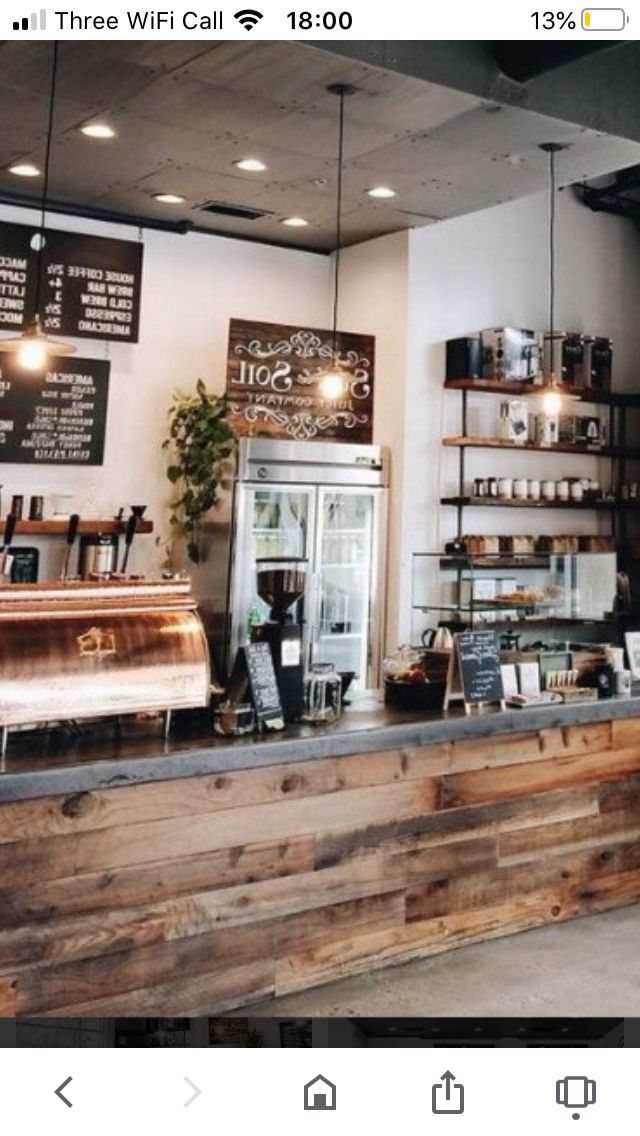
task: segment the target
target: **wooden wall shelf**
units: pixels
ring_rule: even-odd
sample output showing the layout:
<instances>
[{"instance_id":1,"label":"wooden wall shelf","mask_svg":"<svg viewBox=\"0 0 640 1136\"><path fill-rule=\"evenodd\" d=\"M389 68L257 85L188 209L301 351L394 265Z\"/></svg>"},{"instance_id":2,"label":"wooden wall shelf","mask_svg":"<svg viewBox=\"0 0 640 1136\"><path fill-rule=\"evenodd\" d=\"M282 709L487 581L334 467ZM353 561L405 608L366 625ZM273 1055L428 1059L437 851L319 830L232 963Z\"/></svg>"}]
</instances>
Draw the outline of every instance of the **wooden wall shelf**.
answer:
<instances>
[{"instance_id":1,"label":"wooden wall shelf","mask_svg":"<svg viewBox=\"0 0 640 1136\"><path fill-rule=\"evenodd\" d=\"M444 385L445 389L499 395L538 398L545 394L544 386L517 382L496 382L466 378L447 380ZM640 407L640 394L628 394L623 392L605 391L594 388L582 388L567 386L559 386L557 392L586 403L632 407Z\"/></svg>"},{"instance_id":2,"label":"wooden wall shelf","mask_svg":"<svg viewBox=\"0 0 640 1136\"><path fill-rule=\"evenodd\" d=\"M68 528L68 519L54 519L38 521L26 520L17 521L15 535L29 535L34 537L65 536ZM114 518L102 519L89 518L80 522L78 529L79 535L111 535L115 533L124 533L126 526L126 518L124 523L116 522ZM138 524L136 535L151 534L154 530L153 521L142 519Z\"/></svg>"},{"instance_id":3,"label":"wooden wall shelf","mask_svg":"<svg viewBox=\"0 0 640 1136\"><path fill-rule=\"evenodd\" d=\"M461 436L442 438L442 444L447 447L458 448L465 448L511 450L518 452L533 452L558 453L607 458L617 457L629 459L640 459L640 447L595 446L564 443L559 443L550 445L531 443L521 444L497 438L465 436Z\"/></svg>"},{"instance_id":4,"label":"wooden wall shelf","mask_svg":"<svg viewBox=\"0 0 640 1136\"><path fill-rule=\"evenodd\" d=\"M612 501L604 500L575 502L569 501L527 500L464 496L441 497L440 504L462 508L470 507L529 508L537 509L598 510L633 509L640 509L640 501Z\"/></svg>"}]
</instances>

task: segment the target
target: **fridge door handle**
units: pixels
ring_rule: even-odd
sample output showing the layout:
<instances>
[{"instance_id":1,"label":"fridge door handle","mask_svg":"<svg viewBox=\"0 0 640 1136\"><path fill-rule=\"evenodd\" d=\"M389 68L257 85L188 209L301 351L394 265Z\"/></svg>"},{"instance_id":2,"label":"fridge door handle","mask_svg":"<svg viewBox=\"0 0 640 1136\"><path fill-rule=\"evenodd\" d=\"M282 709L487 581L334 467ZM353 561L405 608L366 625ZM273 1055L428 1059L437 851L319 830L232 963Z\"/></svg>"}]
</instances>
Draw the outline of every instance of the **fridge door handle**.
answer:
<instances>
[{"instance_id":1,"label":"fridge door handle","mask_svg":"<svg viewBox=\"0 0 640 1136\"><path fill-rule=\"evenodd\" d=\"M320 573L316 572L309 573L309 586L308 590L309 598L309 637L310 653L319 636L320 626L320 614L319 610L321 597L320 586Z\"/></svg>"}]
</instances>

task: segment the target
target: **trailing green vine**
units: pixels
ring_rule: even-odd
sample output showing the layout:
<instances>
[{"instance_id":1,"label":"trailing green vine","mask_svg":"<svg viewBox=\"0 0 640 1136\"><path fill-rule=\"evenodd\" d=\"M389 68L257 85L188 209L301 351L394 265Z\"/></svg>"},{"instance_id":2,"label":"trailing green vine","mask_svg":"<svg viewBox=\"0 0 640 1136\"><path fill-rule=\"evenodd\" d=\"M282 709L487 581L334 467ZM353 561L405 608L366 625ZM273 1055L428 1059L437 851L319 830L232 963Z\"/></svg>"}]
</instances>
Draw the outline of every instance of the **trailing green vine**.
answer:
<instances>
[{"instance_id":1,"label":"trailing green vine","mask_svg":"<svg viewBox=\"0 0 640 1136\"><path fill-rule=\"evenodd\" d=\"M203 537L203 522L208 513L218 504L220 490L230 487L236 438L227 418L227 406L225 397L208 391L202 380L198 380L194 395L176 391L169 412L169 434L163 443L163 449L170 453L170 462L166 471L168 479L177 490L177 494L171 502L169 522L173 539L186 540L188 557L195 564L206 560L207 552Z\"/></svg>"}]
</instances>

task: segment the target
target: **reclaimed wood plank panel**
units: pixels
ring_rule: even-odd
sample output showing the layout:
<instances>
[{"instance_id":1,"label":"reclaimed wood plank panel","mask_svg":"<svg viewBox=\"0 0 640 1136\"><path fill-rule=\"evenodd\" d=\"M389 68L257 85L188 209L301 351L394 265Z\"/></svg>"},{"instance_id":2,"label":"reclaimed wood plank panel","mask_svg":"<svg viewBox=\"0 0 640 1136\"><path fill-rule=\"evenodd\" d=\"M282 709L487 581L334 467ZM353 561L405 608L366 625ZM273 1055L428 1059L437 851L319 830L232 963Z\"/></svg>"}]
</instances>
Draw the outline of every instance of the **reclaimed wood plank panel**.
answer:
<instances>
[{"instance_id":1,"label":"reclaimed wood plank panel","mask_svg":"<svg viewBox=\"0 0 640 1136\"><path fill-rule=\"evenodd\" d=\"M640 816L640 776L633 776L621 781L603 783L598 788L599 813L604 814L626 808L637 809Z\"/></svg>"},{"instance_id":2,"label":"reclaimed wood plank panel","mask_svg":"<svg viewBox=\"0 0 640 1136\"><path fill-rule=\"evenodd\" d=\"M640 719L636 719L340 757L276 767L0 805L0 1013L60 1015L221 1013L263 998L490 938L640 901Z\"/></svg>"},{"instance_id":3,"label":"reclaimed wood plank panel","mask_svg":"<svg viewBox=\"0 0 640 1136\"><path fill-rule=\"evenodd\" d=\"M316 867L320 868L358 857L362 852L389 842L404 842L407 848L429 847L468 838L472 835L480 837L539 824L543 821L563 820L598 815L599 809L597 787L582 788L538 795L443 811L384 824L361 826L348 830L318 835L316 847Z\"/></svg>"},{"instance_id":4,"label":"reclaimed wood plank panel","mask_svg":"<svg viewBox=\"0 0 640 1136\"><path fill-rule=\"evenodd\" d=\"M640 840L640 814L634 810L625 810L591 818L568 821L501 835L498 839L498 862L500 867L513 866L556 854L566 848L578 850L598 847L614 836L623 837L628 841Z\"/></svg>"},{"instance_id":5,"label":"reclaimed wood plank panel","mask_svg":"<svg viewBox=\"0 0 640 1136\"><path fill-rule=\"evenodd\" d=\"M282 961L276 969L276 996L292 993L317 985L435 955L447 950L471 945L552 923L559 923L580 915L591 914L634 903L640 899L640 872L628 873L629 878L611 877L599 887L595 885L592 894L581 899L578 894L569 894L560 902L556 893L533 893L478 911L468 911L408 925L401 929L335 942L330 946L298 954Z\"/></svg>"},{"instance_id":6,"label":"reclaimed wood plank panel","mask_svg":"<svg viewBox=\"0 0 640 1136\"><path fill-rule=\"evenodd\" d=\"M173 781L110 789L46 798L46 804L37 799L9 803L1 807L0 844L50 836L58 836L173 818L196 816L226 809L309 797L334 791L338 788L337 764L333 758L321 761L254 769L248 778L242 770Z\"/></svg>"},{"instance_id":7,"label":"reclaimed wood plank panel","mask_svg":"<svg viewBox=\"0 0 640 1136\"><path fill-rule=\"evenodd\" d=\"M490 738L480 745L476 739L471 739L421 747L405 747L401 749L347 756L337 759L338 780L340 787L350 788L363 787L403 780L414 780L455 772L463 772L504 765L516 765L525 762L582 753L600 752L612 746L611 722L557 728Z\"/></svg>"},{"instance_id":8,"label":"reclaimed wood plank panel","mask_svg":"<svg viewBox=\"0 0 640 1136\"><path fill-rule=\"evenodd\" d=\"M12 1018L16 1016L16 980L11 976L4 978L0 977L0 1017Z\"/></svg>"},{"instance_id":9,"label":"reclaimed wood plank panel","mask_svg":"<svg viewBox=\"0 0 640 1136\"><path fill-rule=\"evenodd\" d=\"M253 1001L263 1000L275 994L275 966L272 960L264 960L253 964L237 967L230 965L224 973L216 972L194 976L185 975L177 986L175 980L158 985L148 986L121 993L104 995L100 998L83 1000L70 1005L44 1011L41 1016L64 1017L139 1016L207 1016L211 1006L216 1006L216 1013L222 1013ZM176 1006L184 1006L184 1013L174 1013Z\"/></svg>"},{"instance_id":10,"label":"reclaimed wood plank panel","mask_svg":"<svg viewBox=\"0 0 640 1136\"><path fill-rule=\"evenodd\" d=\"M300 836L315 833L320 825L328 830L352 824L357 816L370 823L415 815L437 807L439 787L434 780L373 787L365 793L354 790L268 805L246 806L191 818L188 824L178 818L78 834L24 841L18 844L0 845L0 878L6 885L38 879L53 879L80 873L193 855L249 842L261 838L262 842L284 840L293 834Z\"/></svg>"},{"instance_id":11,"label":"reclaimed wood plank panel","mask_svg":"<svg viewBox=\"0 0 640 1136\"><path fill-rule=\"evenodd\" d=\"M612 731L612 743L614 747L622 749L635 746L640 746L640 718L636 717L616 720L611 723Z\"/></svg>"},{"instance_id":12,"label":"reclaimed wood plank panel","mask_svg":"<svg viewBox=\"0 0 640 1136\"><path fill-rule=\"evenodd\" d=\"M583 755L555 758L545 761L452 775L443 779L442 808L449 808L482 803L488 801L546 792L566 786L583 784L594 781L616 780L626 774L640 773L640 747L629 749L600 751Z\"/></svg>"},{"instance_id":13,"label":"reclaimed wood plank panel","mask_svg":"<svg viewBox=\"0 0 640 1136\"><path fill-rule=\"evenodd\" d=\"M544 891L555 896L554 906L561 905L567 895L604 875L633 871L640 867L640 841L616 843L615 839L610 843L597 850L567 852L535 862L451 878L415 886L407 892L407 923L439 917L452 913L480 909L513 899L530 891Z\"/></svg>"},{"instance_id":14,"label":"reclaimed wood plank panel","mask_svg":"<svg viewBox=\"0 0 640 1136\"><path fill-rule=\"evenodd\" d=\"M494 840L473 840L462 844L416 852L412 851L384 856L382 850L372 851L358 863L233 887L220 888L142 907L27 926L0 931L0 970L33 965L37 961L48 963L81 959L204 934L220 928L253 924L316 908L328 908L351 900L380 895L404 888L417 879L434 879L442 874L497 865L497 852Z\"/></svg>"},{"instance_id":15,"label":"reclaimed wood plank panel","mask_svg":"<svg viewBox=\"0 0 640 1136\"><path fill-rule=\"evenodd\" d=\"M276 968L276 995L291 993L319 984L433 955L448 949L503 936L507 925L512 933L555 921L560 917L550 915L556 899L554 895L532 893L512 901L478 911L471 911L406 925L397 929L336 941L328 946L301 952L282 961ZM579 906L577 902L567 908L565 918L578 913Z\"/></svg>"},{"instance_id":16,"label":"reclaimed wood plank panel","mask_svg":"<svg viewBox=\"0 0 640 1136\"><path fill-rule=\"evenodd\" d=\"M311 836L264 844L260 843L220 850L199 856L88 873L52 880L47 879L0 889L0 927L12 927L63 919L76 915L131 908L205 890L213 884L221 888L249 883L313 870L315 865L315 839Z\"/></svg>"}]
</instances>

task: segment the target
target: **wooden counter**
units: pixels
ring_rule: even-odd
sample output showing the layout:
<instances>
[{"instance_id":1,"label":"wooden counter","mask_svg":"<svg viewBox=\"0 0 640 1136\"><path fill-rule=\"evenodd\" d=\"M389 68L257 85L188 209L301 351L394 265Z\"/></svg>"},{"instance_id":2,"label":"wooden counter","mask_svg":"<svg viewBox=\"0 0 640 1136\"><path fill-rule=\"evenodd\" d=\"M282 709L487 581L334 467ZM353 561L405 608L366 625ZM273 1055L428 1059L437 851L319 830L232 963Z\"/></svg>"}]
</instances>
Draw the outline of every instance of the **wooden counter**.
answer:
<instances>
[{"instance_id":1,"label":"wooden counter","mask_svg":"<svg viewBox=\"0 0 640 1136\"><path fill-rule=\"evenodd\" d=\"M632 903L640 898L640 709L619 702L592 706L593 721L538 710L514 730L514 715L495 715L489 737L484 726L469 735L465 722L427 745L402 742L403 730L381 724L362 732L336 731L311 760L303 737L298 739L299 760L286 749L287 740L265 743L264 760L248 767L178 775L174 751L169 778L49 795L36 794L32 780L23 800L3 798L0 776L0 1015L151 1016L215 1014L274 994L282 994L465 944ZM269 761L268 745L285 746L286 759ZM73 763L58 763L66 779L73 777ZM406 727L406 737L415 739L416 724Z\"/></svg>"}]
</instances>

